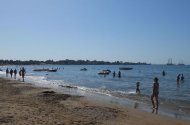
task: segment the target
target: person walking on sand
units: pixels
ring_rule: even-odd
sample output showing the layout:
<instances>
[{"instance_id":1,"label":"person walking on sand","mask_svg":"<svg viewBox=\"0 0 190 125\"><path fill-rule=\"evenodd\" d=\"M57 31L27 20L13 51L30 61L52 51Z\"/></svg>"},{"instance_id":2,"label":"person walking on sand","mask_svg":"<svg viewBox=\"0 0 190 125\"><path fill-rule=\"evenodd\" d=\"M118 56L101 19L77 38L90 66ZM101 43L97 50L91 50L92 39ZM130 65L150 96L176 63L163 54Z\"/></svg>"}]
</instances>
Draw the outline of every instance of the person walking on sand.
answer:
<instances>
[{"instance_id":1,"label":"person walking on sand","mask_svg":"<svg viewBox=\"0 0 190 125\"><path fill-rule=\"evenodd\" d=\"M21 71L21 73L23 81L24 83L24 77L26 72L24 68L24 66Z\"/></svg>"},{"instance_id":2,"label":"person walking on sand","mask_svg":"<svg viewBox=\"0 0 190 125\"><path fill-rule=\"evenodd\" d=\"M139 88L140 86L140 82L137 82L136 85L136 93L140 94L140 89Z\"/></svg>"},{"instance_id":3,"label":"person walking on sand","mask_svg":"<svg viewBox=\"0 0 190 125\"><path fill-rule=\"evenodd\" d=\"M151 99L153 107L154 108L158 109L158 99L159 91L159 87L158 78L156 77L155 76L154 81L152 91ZM154 97L156 101L156 108L155 106Z\"/></svg>"},{"instance_id":4,"label":"person walking on sand","mask_svg":"<svg viewBox=\"0 0 190 125\"><path fill-rule=\"evenodd\" d=\"M14 73L14 79L16 79L17 71L15 68Z\"/></svg>"},{"instance_id":5,"label":"person walking on sand","mask_svg":"<svg viewBox=\"0 0 190 125\"><path fill-rule=\"evenodd\" d=\"M12 78L13 72L12 68L10 71L11 78Z\"/></svg>"},{"instance_id":6,"label":"person walking on sand","mask_svg":"<svg viewBox=\"0 0 190 125\"><path fill-rule=\"evenodd\" d=\"M7 67L6 72L6 77L8 77L9 71Z\"/></svg>"}]
</instances>

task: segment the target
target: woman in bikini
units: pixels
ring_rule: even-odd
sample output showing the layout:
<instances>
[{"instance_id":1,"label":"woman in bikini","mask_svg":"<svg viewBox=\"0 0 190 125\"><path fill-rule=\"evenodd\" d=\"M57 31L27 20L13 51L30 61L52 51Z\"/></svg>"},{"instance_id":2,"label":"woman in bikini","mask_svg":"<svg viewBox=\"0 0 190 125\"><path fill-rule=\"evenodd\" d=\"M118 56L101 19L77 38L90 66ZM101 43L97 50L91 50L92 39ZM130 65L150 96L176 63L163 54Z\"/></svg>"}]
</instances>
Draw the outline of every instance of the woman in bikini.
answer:
<instances>
[{"instance_id":1,"label":"woman in bikini","mask_svg":"<svg viewBox=\"0 0 190 125\"><path fill-rule=\"evenodd\" d=\"M154 79L153 87L152 96L151 94L151 99L153 107L154 108L158 109L158 100L159 90L159 86L158 79L156 76ZM155 96L156 104L156 108L155 105L154 98Z\"/></svg>"}]
</instances>

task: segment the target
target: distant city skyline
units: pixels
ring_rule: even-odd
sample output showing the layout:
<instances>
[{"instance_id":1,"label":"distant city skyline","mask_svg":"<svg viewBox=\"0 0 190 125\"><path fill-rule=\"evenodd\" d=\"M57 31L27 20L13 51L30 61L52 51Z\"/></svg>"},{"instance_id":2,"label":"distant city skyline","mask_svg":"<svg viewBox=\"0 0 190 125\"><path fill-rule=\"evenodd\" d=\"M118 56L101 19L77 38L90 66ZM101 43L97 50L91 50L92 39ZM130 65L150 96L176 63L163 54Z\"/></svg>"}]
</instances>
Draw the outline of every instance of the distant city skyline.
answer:
<instances>
[{"instance_id":1,"label":"distant city skyline","mask_svg":"<svg viewBox=\"0 0 190 125\"><path fill-rule=\"evenodd\" d=\"M57 60L63 60L67 59L76 60L89 60L108 61L112 62L116 61L131 62L143 62L155 64L166 64L169 58L172 58L172 62L176 64L183 62L185 64L190 64L190 56L189 52L190 40L190 0L118 0L35 0L30 1L22 0L7 0L5 1L0 1L0 54L0 59L27 60L42 60L42 61L50 59Z\"/></svg>"}]
</instances>

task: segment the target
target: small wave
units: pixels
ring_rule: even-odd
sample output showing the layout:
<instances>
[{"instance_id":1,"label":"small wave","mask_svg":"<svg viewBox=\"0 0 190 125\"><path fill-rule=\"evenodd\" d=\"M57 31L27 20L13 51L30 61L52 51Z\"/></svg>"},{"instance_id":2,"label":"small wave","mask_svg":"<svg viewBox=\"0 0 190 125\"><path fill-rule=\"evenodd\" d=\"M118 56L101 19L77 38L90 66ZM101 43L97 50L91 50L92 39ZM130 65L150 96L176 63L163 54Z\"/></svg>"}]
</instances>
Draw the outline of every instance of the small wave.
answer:
<instances>
[{"instance_id":1,"label":"small wave","mask_svg":"<svg viewBox=\"0 0 190 125\"><path fill-rule=\"evenodd\" d=\"M29 75L25 77L27 78L26 79L31 82L32 82L45 83L43 82L48 80L47 79L45 76L33 76Z\"/></svg>"},{"instance_id":2,"label":"small wave","mask_svg":"<svg viewBox=\"0 0 190 125\"><path fill-rule=\"evenodd\" d=\"M0 70L0 75L2 75L7 74L5 72L1 71Z\"/></svg>"},{"instance_id":3,"label":"small wave","mask_svg":"<svg viewBox=\"0 0 190 125\"><path fill-rule=\"evenodd\" d=\"M78 89L82 91L94 93L104 95L116 97L122 98L126 98L130 96L128 95L137 95L135 91L134 90L128 91L118 91L120 90L116 91L118 90L113 90L109 89L104 86L99 88L91 88L85 87L77 86Z\"/></svg>"},{"instance_id":4,"label":"small wave","mask_svg":"<svg viewBox=\"0 0 190 125\"><path fill-rule=\"evenodd\" d=\"M90 88L81 86L77 86L78 89L82 91L93 93L104 95L111 96L111 94L109 90L104 87L102 88Z\"/></svg>"},{"instance_id":5,"label":"small wave","mask_svg":"<svg viewBox=\"0 0 190 125\"><path fill-rule=\"evenodd\" d=\"M68 85L58 85L61 87L72 89L77 89L77 87Z\"/></svg>"}]
</instances>

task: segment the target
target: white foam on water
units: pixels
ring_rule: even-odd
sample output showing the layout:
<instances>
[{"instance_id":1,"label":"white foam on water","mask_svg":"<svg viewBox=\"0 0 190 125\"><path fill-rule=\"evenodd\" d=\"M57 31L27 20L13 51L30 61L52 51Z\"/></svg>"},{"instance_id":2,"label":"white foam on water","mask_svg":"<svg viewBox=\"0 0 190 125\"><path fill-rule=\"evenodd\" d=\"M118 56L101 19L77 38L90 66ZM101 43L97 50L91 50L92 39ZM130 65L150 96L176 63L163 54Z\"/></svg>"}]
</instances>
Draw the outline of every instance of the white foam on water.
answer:
<instances>
[{"instance_id":1,"label":"white foam on water","mask_svg":"<svg viewBox=\"0 0 190 125\"><path fill-rule=\"evenodd\" d=\"M54 88L58 88L59 85L63 85L64 83L64 81L62 80L47 80L47 77L45 76L32 76L28 75L27 77L26 75L25 81L29 83L33 84L37 86L43 87Z\"/></svg>"},{"instance_id":2,"label":"white foam on water","mask_svg":"<svg viewBox=\"0 0 190 125\"><path fill-rule=\"evenodd\" d=\"M136 94L136 92L137 91L131 90L126 93L130 94Z\"/></svg>"},{"instance_id":3,"label":"white foam on water","mask_svg":"<svg viewBox=\"0 0 190 125\"><path fill-rule=\"evenodd\" d=\"M0 71L0 75L5 75L6 73L2 71Z\"/></svg>"},{"instance_id":4,"label":"white foam on water","mask_svg":"<svg viewBox=\"0 0 190 125\"><path fill-rule=\"evenodd\" d=\"M87 92L98 94L103 95L111 96L111 95L110 91L105 89L104 87L102 88L90 88L82 86L77 86L77 87L79 91L83 91L84 93Z\"/></svg>"}]
</instances>

